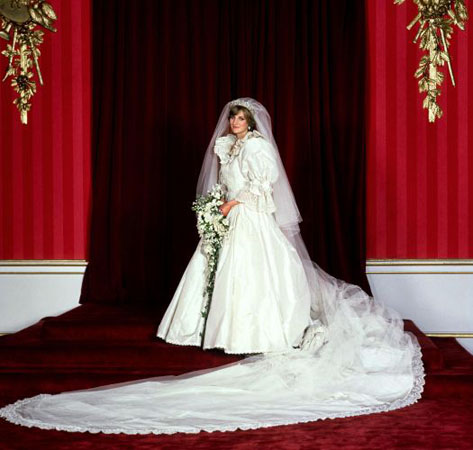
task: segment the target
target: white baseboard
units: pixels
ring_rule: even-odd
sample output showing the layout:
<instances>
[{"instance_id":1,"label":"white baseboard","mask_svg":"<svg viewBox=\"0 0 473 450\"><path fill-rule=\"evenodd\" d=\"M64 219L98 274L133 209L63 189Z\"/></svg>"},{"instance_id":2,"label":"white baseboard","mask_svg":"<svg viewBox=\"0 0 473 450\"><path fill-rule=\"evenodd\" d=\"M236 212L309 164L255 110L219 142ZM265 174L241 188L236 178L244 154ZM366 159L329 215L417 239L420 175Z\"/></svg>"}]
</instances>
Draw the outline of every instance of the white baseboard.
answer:
<instances>
[{"instance_id":1,"label":"white baseboard","mask_svg":"<svg viewBox=\"0 0 473 450\"><path fill-rule=\"evenodd\" d=\"M33 324L42 318L48 316L55 316L63 313L78 306L83 278L87 262L82 260L1 260L0 265L0 334L16 332Z\"/></svg>"},{"instance_id":2,"label":"white baseboard","mask_svg":"<svg viewBox=\"0 0 473 450\"><path fill-rule=\"evenodd\" d=\"M473 327L473 260L368 260L366 271L373 295L399 312L405 318L412 319L422 331L428 335L435 336L456 337L463 346L473 353Z\"/></svg>"}]
</instances>

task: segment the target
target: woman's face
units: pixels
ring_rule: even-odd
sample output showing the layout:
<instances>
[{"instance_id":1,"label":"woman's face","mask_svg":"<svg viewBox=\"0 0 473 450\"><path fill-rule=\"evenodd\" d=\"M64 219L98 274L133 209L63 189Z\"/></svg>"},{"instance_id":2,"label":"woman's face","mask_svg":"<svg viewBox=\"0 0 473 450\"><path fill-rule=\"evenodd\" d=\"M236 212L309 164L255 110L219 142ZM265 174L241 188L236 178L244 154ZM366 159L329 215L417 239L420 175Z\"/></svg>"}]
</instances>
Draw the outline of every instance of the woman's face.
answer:
<instances>
[{"instance_id":1,"label":"woman's face","mask_svg":"<svg viewBox=\"0 0 473 450\"><path fill-rule=\"evenodd\" d=\"M238 136L239 135L245 135L248 129L248 123L243 112L244 111L238 111L238 113L234 116L230 117L230 126L232 133Z\"/></svg>"}]
</instances>

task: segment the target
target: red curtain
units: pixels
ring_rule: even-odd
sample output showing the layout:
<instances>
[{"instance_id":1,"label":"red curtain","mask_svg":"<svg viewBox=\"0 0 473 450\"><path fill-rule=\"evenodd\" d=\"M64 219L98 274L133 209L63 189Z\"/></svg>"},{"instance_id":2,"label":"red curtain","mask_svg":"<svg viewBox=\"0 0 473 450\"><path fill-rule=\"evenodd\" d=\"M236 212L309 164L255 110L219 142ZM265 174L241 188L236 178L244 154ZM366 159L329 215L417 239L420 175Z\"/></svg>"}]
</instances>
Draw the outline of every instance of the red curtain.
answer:
<instances>
[{"instance_id":1,"label":"red curtain","mask_svg":"<svg viewBox=\"0 0 473 450\"><path fill-rule=\"evenodd\" d=\"M238 2L212 1L97 0L93 2L93 199L90 258L83 285L81 302L128 303L149 303L165 309L198 242L193 213L190 209L203 156L221 110L228 100L242 96L254 97L265 105L272 116L274 133L303 217L302 232L312 258L333 275L367 287L364 272L365 250L365 221L364 178L365 150L364 127L365 31L364 2L347 0L291 1L242 0Z\"/></svg>"}]
</instances>

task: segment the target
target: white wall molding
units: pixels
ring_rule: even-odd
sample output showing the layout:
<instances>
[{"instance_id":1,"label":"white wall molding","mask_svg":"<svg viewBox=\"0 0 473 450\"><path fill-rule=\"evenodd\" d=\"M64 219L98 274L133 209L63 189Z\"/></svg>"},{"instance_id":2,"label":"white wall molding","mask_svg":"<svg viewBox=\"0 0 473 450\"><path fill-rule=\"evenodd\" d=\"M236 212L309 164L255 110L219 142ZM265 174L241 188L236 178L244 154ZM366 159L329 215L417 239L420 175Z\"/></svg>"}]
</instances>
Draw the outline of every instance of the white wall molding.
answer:
<instances>
[{"instance_id":1,"label":"white wall molding","mask_svg":"<svg viewBox=\"0 0 473 450\"><path fill-rule=\"evenodd\" d=\"M374 266L403 266L401 267L410 266L469 266L473 268L473 259L367 259L367 266L373 267Z\"/></svg>"},{"instance_id":2,"label":"white wall molding","mask_svg":"<svg viewBox=\"0 0 473 450\"><path fill-rule=\"evenodd\" d=\"M444 260L368 260L366 268L367 276L374 296L401 313L403 318L412 319L424 333L431 336L448 337L457 337L460 343L473 353L473 306L473 260L463 259L448 259Z\"/></svg>"},{"instance_id":3,"label":"white wall molding","mask_svg":"<svg viewBox=\"0 0 473 450\"><path fill-rule=\"evenodd\" d=\"M55 316L63 313L77 306L79 300L84 273L88 262L84 260L0 260L0 334L15 332L33 324L45 316Z\"/></svg>"}]
</instances>

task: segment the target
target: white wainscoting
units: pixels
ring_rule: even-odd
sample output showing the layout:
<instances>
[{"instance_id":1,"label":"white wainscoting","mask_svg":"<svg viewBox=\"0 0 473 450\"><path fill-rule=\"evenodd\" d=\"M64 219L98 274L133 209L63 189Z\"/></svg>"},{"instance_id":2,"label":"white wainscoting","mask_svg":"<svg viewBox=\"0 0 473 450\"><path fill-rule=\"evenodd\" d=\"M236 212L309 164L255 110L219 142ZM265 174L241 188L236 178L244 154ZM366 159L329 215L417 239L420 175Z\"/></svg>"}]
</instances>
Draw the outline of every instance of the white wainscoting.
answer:
<instances>
[{"instance_id":1,"label":"white wainscoting","mask_svg":"<svg viewBox=\"0 0 473 450\"><path fill-rule=\"evenodd\" d=\"M0 333L12 333L32 325L43 317L60 315L78 305L83 277L87 262L80 260L65 261L61 260L2 260L0 264Z\"/></svg>"},{"instance_id":2,"label":"white wainscoting","mask_svg":"<svg viewBox=\"0 0 473 450\"><path fill-rule=\"evenodd\" d=\"M456 337L463 346L473 353L473 260L368 260L366 271L373 295L386 304L399 311L402 316L413 320L424 333L431 335L451 336Z\"/></svg>"},{"instance_id":3,"label":"white wainscoting","mask_svg":"<svg viewBox=\"0 0 473 450\"><path fill-rule=\"evenodd\" d=\"M444 335L451 335L458 338L459 342L473 354L473 260L368 260L367 265L367 275L374 295L388 305L400 312L403 317L411 319L427 334ZM57 260L47 261L0 260L0 333L11 333L24 328L47 316L56 316L73 308L78 305L83 277L87 262L82 260L64 261Z\"/></svg>"}]
</instances>

